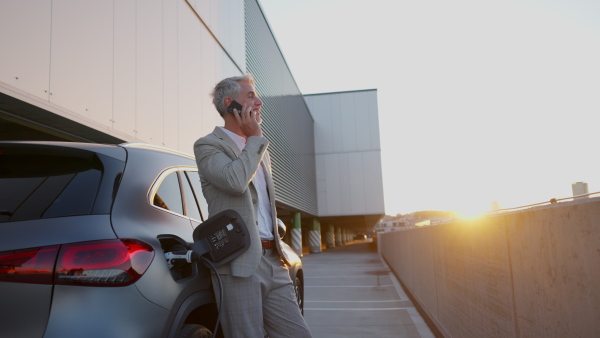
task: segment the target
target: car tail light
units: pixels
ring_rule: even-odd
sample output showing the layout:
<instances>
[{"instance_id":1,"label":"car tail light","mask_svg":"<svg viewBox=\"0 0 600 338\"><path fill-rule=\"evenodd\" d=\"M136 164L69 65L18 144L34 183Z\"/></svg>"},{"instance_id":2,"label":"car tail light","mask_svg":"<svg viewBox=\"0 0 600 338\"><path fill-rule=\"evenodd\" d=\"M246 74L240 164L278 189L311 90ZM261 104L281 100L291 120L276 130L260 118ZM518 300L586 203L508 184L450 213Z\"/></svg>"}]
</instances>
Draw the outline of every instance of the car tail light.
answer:
<instances>
[{"instance_id":1,"label":"car tail light","mask_svg":"<svg viewBox=\"0 0 600 338\"><path fill-rule=\"evenodd\" d=\"M0 281L45 284L53 284L91 286L124 286L132 284L139 280L148 268L154 257L154 251L151 246L141 241L130 239L123 239L119 240L108 240L76 243L5 252L0 252Z\"/></svg>"},{"instance_id":2,"label":"car tail light","mask_svg":"<svg viewBox=\"0 0 600 338\"><path fill-rule=\"evenodd\" d=\"M5 252L0 252L0 281L42 284L51 284L53 277L53 270L59 246L50 246L46 247L36 248Z\"/></svg>"},{"instance_id":3,"label":"car tail light","mask_svg":"<svg viewBox=\"0 0 600 338\"><path fill-rule=\"evenodd\" d=\"M142 276L151 263L154 256L153 248L144 242L128 239L122 240L111 240L63 245L57 261L55 283L66 285L107 286L123 286L133 284Z\"/></svg>"}]
</instances>

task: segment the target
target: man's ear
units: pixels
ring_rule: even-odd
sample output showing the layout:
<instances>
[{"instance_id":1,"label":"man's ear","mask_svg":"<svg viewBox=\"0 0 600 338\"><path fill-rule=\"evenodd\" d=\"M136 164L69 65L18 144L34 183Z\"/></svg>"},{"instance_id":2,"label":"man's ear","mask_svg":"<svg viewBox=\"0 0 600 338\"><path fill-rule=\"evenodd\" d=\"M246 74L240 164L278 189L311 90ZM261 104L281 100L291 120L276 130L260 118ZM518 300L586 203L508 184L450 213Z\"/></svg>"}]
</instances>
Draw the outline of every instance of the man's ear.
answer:
<instances>
[{"instance_id":1,"label":"man's ear","mask_svg":"<svg viewBox=\"0 0 600 338\"><path fill-rule=\"evenodd\" d=\"M224 99L224 104L227 109L231 103L234 100L228 97L227 97L225 98Z\"/></svg>"}]
</instances>

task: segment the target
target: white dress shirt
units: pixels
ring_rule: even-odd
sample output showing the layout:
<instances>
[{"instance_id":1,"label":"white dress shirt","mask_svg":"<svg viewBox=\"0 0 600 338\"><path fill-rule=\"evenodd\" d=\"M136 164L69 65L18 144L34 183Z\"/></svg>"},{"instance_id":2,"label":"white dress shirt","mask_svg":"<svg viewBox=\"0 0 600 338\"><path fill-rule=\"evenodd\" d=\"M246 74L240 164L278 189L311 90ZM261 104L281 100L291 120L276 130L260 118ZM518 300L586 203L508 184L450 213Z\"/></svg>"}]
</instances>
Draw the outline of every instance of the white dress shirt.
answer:
<instances>
[{"instance_id":1,"label":"white dress shirt","mask_svg":"<svg viewBox=\"0 0 600 338\"><path fill-rule=\"evenodd\" d=\"M271 214L271 207L267 189L267 184L265 176L265 170L263 162L262 160L252 180L252 182L257 192L258 198L258 226L260 238L273 241L274 237L272 230L272 226L273 222ZM220 127L235 143L238 147L241 152L246 145L246 139L222 127Z\"/></svg>"}]
</instances>

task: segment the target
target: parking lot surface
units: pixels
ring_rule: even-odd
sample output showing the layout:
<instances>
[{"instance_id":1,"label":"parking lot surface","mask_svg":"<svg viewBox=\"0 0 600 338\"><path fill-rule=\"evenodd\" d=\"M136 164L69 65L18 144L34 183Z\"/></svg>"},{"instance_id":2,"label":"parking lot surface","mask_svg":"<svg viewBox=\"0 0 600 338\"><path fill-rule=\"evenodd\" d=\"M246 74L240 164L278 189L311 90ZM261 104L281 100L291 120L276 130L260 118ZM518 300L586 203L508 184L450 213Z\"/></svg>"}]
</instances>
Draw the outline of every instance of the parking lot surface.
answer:
<instances>
[{"instance_id":1,"label":"parking lot surface","mask_svg":"<svg viewBox=\"0 0 600 338\"><path fill-rule=\"evenodd\" d=\"M355 241L345 245L324 250L320 253L304 255L303 262L305 273L305 298L304 315L314 338L355 337L415 337L435 337L403 290L393 274L374 249L370 239Z\"/></svg>"}]
</instances>

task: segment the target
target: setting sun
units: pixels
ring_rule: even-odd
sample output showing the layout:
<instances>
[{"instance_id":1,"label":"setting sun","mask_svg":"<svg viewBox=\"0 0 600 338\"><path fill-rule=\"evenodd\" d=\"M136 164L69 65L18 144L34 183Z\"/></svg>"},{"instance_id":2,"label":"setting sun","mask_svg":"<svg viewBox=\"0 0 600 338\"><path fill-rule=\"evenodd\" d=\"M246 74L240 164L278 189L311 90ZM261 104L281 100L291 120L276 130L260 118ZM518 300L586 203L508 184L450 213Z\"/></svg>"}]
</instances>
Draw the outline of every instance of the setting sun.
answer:
<instances>
[{"instance_id":1,"label":"setting sun","mask_svg":"<svg viewBox=\"0 0 600 338\"><path fill-rule=\"evenodd\" d=\"M456 211L458 218L469 220L473 220L481 217L485 214L484 213L483 211L475 211L475 209L471 210L465 211Z\"/></svg>"}]
</instances>

